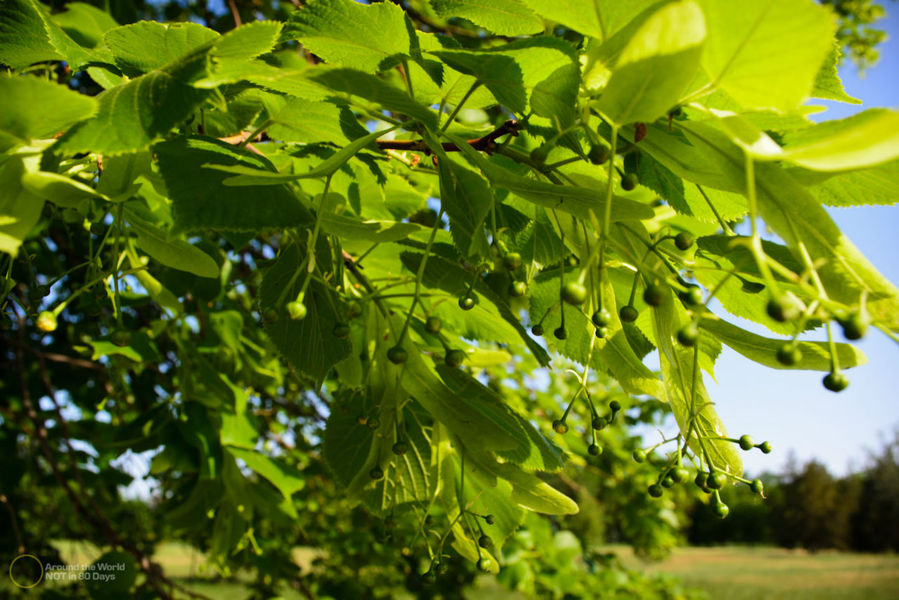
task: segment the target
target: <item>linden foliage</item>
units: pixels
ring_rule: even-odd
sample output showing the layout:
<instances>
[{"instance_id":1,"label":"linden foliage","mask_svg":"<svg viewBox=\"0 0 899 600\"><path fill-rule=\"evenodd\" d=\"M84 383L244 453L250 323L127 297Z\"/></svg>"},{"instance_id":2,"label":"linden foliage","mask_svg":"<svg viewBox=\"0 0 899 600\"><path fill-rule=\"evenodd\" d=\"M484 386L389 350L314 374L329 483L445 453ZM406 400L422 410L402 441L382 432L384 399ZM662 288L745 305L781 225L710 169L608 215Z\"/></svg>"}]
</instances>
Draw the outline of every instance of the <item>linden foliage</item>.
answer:
<instances>
[{"instance_id":1,"label":"linden foliage","mask_svg":"<svg viewBox=\"0 0 899 600\"><path fill-rule=\"evenodd\" d=\"M437 561L450 547L487 571L500 568L503 544L529 512L575 514L578 505L540 475L562 470L569 447L601 451L594 434L620 410L593 387L592 373L608 373L633 400L648 396L668 402L680 429L666 447L650 496L689 478L712 492L743 477L739 449L770 446L728 436L703 383L723 345L768 367L821 370L828 389L845 388L844 370L865 362L861 351L838 341L836 325L855 340L870 326L899 335L899 294L838 229L823 207L893 203L899 165L899 113L875 108L843 120L812 124L808 97L852 102L837 77L834 16L809 0L748 1L433 0L409 13L394 3L312 0L285 20L247 23L223 34L193 23L143 22L122 26L91 6L52 15L34 0L6 0L0 4L0 62L11 68L0 80L0 218L5 324L23 362L21 346L43 344L104 366L114 391L72 380L66 388L82 412L72 434L104 448L164 449L153 460L153 472L177 500L170 519L186 531L214 530L210 551L224 563L234 547L253 540L253 512L295 519L294 495L308 484L301 455L259 441L291 439L282 422L262 412L326 412L321 451L347 497L381 515L432 515L441 534L419 536L417 549ZM556 354L574 361L580 382L562 415L526 409L514 388L484 384L483 371L550 366ZM772 336L752 334L706 308L712 297L729 313L763 324ZM89 96L47 78L60 60L75 83L99 92ZM15 404L24 415L37 398L21 389ZM660 374L642 361L658 348ZM113 412L110 423L93 419L100 409Z\"/></svg>"}]
</instances>

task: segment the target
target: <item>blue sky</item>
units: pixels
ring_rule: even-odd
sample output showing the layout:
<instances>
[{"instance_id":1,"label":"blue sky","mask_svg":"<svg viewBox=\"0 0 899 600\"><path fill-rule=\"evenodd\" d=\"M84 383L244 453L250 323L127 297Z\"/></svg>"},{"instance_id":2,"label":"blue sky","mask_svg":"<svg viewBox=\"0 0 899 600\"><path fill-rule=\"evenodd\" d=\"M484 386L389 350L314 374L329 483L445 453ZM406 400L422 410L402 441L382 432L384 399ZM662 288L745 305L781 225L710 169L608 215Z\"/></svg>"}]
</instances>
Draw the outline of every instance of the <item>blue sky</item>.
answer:
<instances>
[{"instance_id":1,"label":"blue sky","mask_svg":"<svg viewBox=\"0 0 899 600\"><path fill-rule=\"evenodd\" d=\"M718 411L733 437L747 432L758 440L769 440L776 450L767 456L755 451L743 454L746 470L752 474L766 470L781 471L792 452L800 464L814 458L824 463L833 474L843 474L864 466L868 451L878 450L899 428L899 346L875 329L858 345L869 357L868 364L846 371L851 385L839 394L826 391L821 384L822 373L806 371L777 371L760 366L725 348L716 366L717 383L706 381ZM885 3L888 16L883 22L890 38L881 45L881 61L861 78L853 64L847 60L840 73L848 93L864 102L861 106L826 102L828 111L815 116L816 120L842 118L871 107L899 108L899 3ZM828 210L843 231L881 272L895 284L899 282L899 206L865 206ZM737 321L742 326L763 333L750 323ZM823 329L814 335L823 340Z\"/></svg>"}]
</instances>

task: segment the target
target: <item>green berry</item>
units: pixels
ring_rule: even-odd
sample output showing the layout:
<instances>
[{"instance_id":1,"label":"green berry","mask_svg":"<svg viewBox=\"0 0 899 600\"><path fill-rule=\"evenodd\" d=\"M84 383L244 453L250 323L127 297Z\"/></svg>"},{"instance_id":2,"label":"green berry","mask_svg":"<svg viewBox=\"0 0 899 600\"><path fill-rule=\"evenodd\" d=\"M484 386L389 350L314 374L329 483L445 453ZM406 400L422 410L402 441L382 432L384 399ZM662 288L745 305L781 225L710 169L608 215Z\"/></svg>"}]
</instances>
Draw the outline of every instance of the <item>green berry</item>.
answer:
<instances>
[{"instance_id":1,"label":"green berry","mask_svg":"<svg viewBox=\"0 0 899 600\"><path fill-rule=\"evenodd\" d=\"M611 153L609 148L602 144L595 144L590 147L588 154L588 158L591 163L595 165L604 164L610 157Z\"/></svg>"},{"instance_id":2,"label":"green berry","mask_svg":"<svg viewBox=\"0 0 899 600\"><path fill-rule=\"evenodd\" d=\"M520 254L516 252L511 252L506 254L503 258L503 264L505 268L509 271L514 271L521 267L522 263L522 258Z\"/></svg>"},{"instance_id":3,"label":"green berry","mask_svg":"<svg viewBox=\"0 0 899 600\"><path fill-rule=\"evenodd\" d=\"M767 454L768 454L772 451L772 447L770 443L771 442L765 441L758 445L758 446L762 453Z\"/></svg>"},{"instance_id":4,"label":"green berry","mask_svg":"<svg viewBox=\"0 0 899 600\"><path fill-rule=\"evenodd\" d=\"M597 456L601 454L602 450L599 446L594 443L591 443L588 447L588 453L593 456Z\"/></svg>"},{"instance_id":5,"label":"green berry","mask_svg":"<svg viewBox=\"0 0 899 600\"><path fill-rule=\"evenodd\" d=\"M544 333L544 329L542 325L538 323L531 327L531 333L536 336L542 336Z\"/></svg>"},{"instance_id":6,"label":"green berry","mask_svg":"<svg viewBox=\"0 0 899 600\"><path fill-rule=\"evenodd\" d=\"M726 518L729 513L729 507L725 503L721 502L717 502L715 506L715 512L718 517L722 518Z\"/></svg>"},{"instance_id":7,"label":"green berry","mask_svg":"<svg viewBox=\"0 0 899 600\"><path fill-rule=\"evenodd\" d=\"M699 286L690 284L692 285L688 285L687 290L679 293L678 296L686 307L695 307L701 305L703 301L703 294L702 290Z\"/></svg>"},{"instance_id":8,"label":"green berry","mask_svg":"<svg viewBox=\"0 0 899 600\"><path fill-rule=\"evenodd\" d=\"M481 535L478 539L477 544L482 548L488 548L491 544L491 540L488 536L484 535Z\"/></svg>"},{"instance_id":9,"label":"green berry","mask_svg":"<svg viewBox=\"0 0 899 600\"><path fill-rule=\"evenodd\" d=\"M397 365L401 364L406 362L408 358L408 352L402 347L398 345L390 348L387 352L387 357L390 362Z\"/></svg>"},{"instance_id":10,"label":"green berry","mask_svg":"<svg viewBox=\"0 0 899 600\"><path fill-rule=\"evenodd\" d=\"M294 320L303 320L307 315L307 309L305 305L301 302L298 299L287 304L287 308L290 318Z\"/></svg>"},{"instance_id":11,"label":"green berry","mask_svg":"<svg viewBox=\"0 0 899 600\"><path fill-rule=\"evenodd\" d=\"M649 486L648 491L649 495L654 498L660 498L663 494L663 490L662 486L657 483Z\"/></svg>"},{"instance_id":12,"label":"green berry","mask_svg":"<svg viewBox=\"0 0 899 600\"><path fill-rule=\"evenodd\" d=\"M635 462L640 463L644 463L647 457L645 451L641 449L638 449L633 452L632 456Z\"/></svg>"},{"instance_id":13,"label":"green berry","mask_svg":"<svg viewBox=\"0 0 899 600\"><path fill-rule=\"evenodd\" d=\"M563 287L561 291L561 297L566 303L577 306L581 305L586 301L587 295L587 290L582 284L575 282L568 282Z\"/></svg>"},{"instance_id":14,"label":"green berry","mask_svg":"<svg viewBox=\"0 0 899 600\"><path fill-rule=\"evenodd\" d=\"M674 480L670 473L669 473L662 479L661 484L664 488L670 488L674 486L676 482Z\"/></svg>"},{"instance_id":15,"label":"green berry","mask_svg":"<svg viewBox=\"0 0 899 600\"><path fill-rule=\"evenodd\" d=\"M609 329L606 327L600 327L595 329L595 336L600 339L603 339L607 337L609 333Z\"/></svg>"},{"instance_id":16,"label":"green berry","mask_svg":"<svg viewBox=\"0 0 899 600\"><path fill-rule=\"evenodd\" d=\"M340 339L345 339L349 336L350 330L349 326L344 323L337 323L334 327L332 331L334 336Z\"/></svg>"},{"instance_id":17,"label":"green berry","mask_svg":"<svg viewBox=\"0 0 899 600\"><path fill-rule=\"evenodd\" d=\"M476 565L479 570L483 572L489 572L493 567L493 562L490 558L486 557L482 557L477 561Z\"/></svg>"},{"instance_id":18,"label":"green berry","mask_svg":"<svg viewBox=\"0 0 899 600\"><path fill-rule=\"evenodd\" d=\"M114 345L121 347L125 347L130 345L131 341L131 332L124 330L117 330L111 334L110 339Z\"/></svg>"},{"instance_id":19,"label":"green berry","mask_svg":"<svg viewBox=\"0 0 899 600\"><path fill-rule=\"evenodd\" d=\"M759 479L754 479L750 484L750 488L753 493L759 494L763 494L763 482Z\"/></svg>"},{"instance_id":20,"label":"green berry","mask_svg":"<svg viewBox=\"0 0 899 600\"><path fill-rule=\"evenodd\" d=\"M377 430L380 426L380 422L378 418L377 417L374 417L367 419L366 423L368 427L372 430Z\"/></svg>"},{"instance_id":21,"label":"green berry","mask_svg":"<svg viewBox=\"0 0 899 600\"><path fill-rule=\"evenodd\" d=\"M621 321L630 323L635 321L638 316L638 312L636 308L631 305L624 305L619 311L619 316Z\"/></svg>"},{"instance_id":22,"label":"green berry","mask_svg":"<svg viewBox=\"0 0 899 600\"><path fill-rule=\"evenodd\" d=\"M49 333L55 331L58 324L56 315L50 311L42 311L38 316L36 320L36 325L41 331Z\"/></svg>"},{"instance_id":23,"label":"green berry","mask_svg":"<svg viewBox=\"0 0 899 600\"><path fill-rule=\"evenodd\" d=\"M376 466L369 471L369 475L371 479L376 480L381 480L384 476L383 470L379 467Z\"/></svg>"},{"instance_id":24,"label":"green berry","mask_svg":"<svg viewBox=\"0 0 899 600\"><path fill-rule=\"evenodd\" d=\"M494 516L491 514L489 514L484 517L486 523L490 525L494 524L495 520Z\"/></svg>"},{"instance_id":25,"label":"green berry","mask_svg":"<svg viewBox=\"0 0 899 600\"><path fill-rule=\"evenodd\" d=\"M409 451L409 447L407 443L402 441L397 441L392 447L392 452L396 455L400 456L405 454Z\"/></svg>"},{"instance_id":26,"label":"green berry","mask_svg":"<svg viewBox=\"0 0 899 600\"><path fill-rule=\"evenodd\" d=\"M568 430L568 426L563 420L557 419L552 422L552 427L555 432L563 436Z\"/></svg>"},{"instance_id":27,"label":"green berry","mask_svg":"<svg viewBox=\"0 0 899 600\"><path fill-rule=\"evenodd\" d=\"M739 444L740 448L744 451L748 451L752 449L755 445L754 440L747 434L743 434L739 439Z\"/></svg>"},{"instance_id":28,"label":"green berry","mask_svg":"<svg viewBox=\"0 0 899 600\"><path fill-rule=\"evenodd\" d=\"M671 476L674 482L679 483L683 483L689 479L689 472L686 468L682 467L677 467L671 471Z\"/></svg>"},{"instance_id":29,"label":"green berry","mask_svg":"<svg viewBox=\"0 0 899 600\"><path fill-rule=\"evenodd\" d=\"M593 419L591 424L594 430L601 430L607 426L608 426L609 422L606 418L597 416Z\"/></svg>"},{"instance_id":30,"label":"green berry","mask_svg":"<svg viewBox=\"0 0 899 600\"><path fill-rule=\"evenodd\" d=\"M773 319L780 322L786 322L794 320L799 317L800 311L798 305L791 297L785 294L773 297L768 302L766 308L768 315Z\"/></svg>"},{"instance_id":31,"label":"green berry","mask_svg":"<svg viewBox=\"0 0 899 600\"><path fill-rule=\"evenodd\" d=\"M635 173L631 172L624 175L621 180L621 186L623 190L628 191L635 189L639 182L639 176Z\"/></svg>"},{"instance_id":32,"label":"green berry","mask_svg":"<svg viewBox=\"0 0 899 600\"><path fill-rule=\"evenodd\" d=\"M349 319L355 318L362 314L363 308L361 304L357 300L353 300L348 303L347 310L347 315Z\"/></svg>"},{"instance_id":33,"label":"green berry","mask_svg":"<svg viewBox=\"0 0 899 600\"><path fill-rule=\"evenodd\" d=\"M799 363L802 358L802 353L797 344L788 342L777 348L776 357L778 362L786 366L793 366Z\"/></svg>"},{"instance_id":34,"label":"green berry","mask_svg":"<svg viewBox=\"0 0 899 600\"><path fill-rule=\"evenodd\" d=\"M680 250L684 251L690 248L693 244L694 240L692 235L687 232L683 231L678 233L675 237L674 242L676 247Z\"/></svg>"},{"instance_id":35,"label":"green berry","mask_svg":"<svg viewBox=\"0 0 899 600\"><path fill-rule=\"evenodd\" d=\"M470 295L467 295L459 299L458 303L459 307L463 310L471 310L475 306L476 302L474 298Z\"/></svg>"},{"instance_id":36,"label":"green berry","mask_svg":"<svg viewBox=\"0 0 899 600\"><path fill-rule=\"evenodd\" d=\"M609 409L614 413L616 413L621 410L622 407L619 401L615 400L612 400L609 404Z\"/></svg>"},{"instance_id":37,"label":"green berry","mask_svg":"<svg viewBox=\"0 0 899 600\"><path fill-rule=\"evenodd\" d=\"M611 315L607 309L603 308L593 313L591 320L595 327L600 328L606 327L611 324Z\"/></svg>"},{"instance_id":38,"label":"green berry","mask_svg":"<svg viewBox=\"0 0 899 600\"><path fill-rule=\"evenodd\" d=\"M664 303L666 295L665 294L665 286L655 283L654 283L647 286L644 291L643 296L644 301L649 305L655 307L660 306Z\"/></svg>"},{"instance_id":39,"label":"green berry","mask_svg":"<svg viewBox=\"0 0 899 600\"><path fill-rule=\"evenodd\" d=\"M556 338L560 340L563 340L567 338L567 332L565 328L561 326L557 328L556 328L553 333Z\"/></svg>"},{"instance_id":40,"label":"green berry","mask_svg":"<svg viewBox=\"0 0 899 600\"><path fill-rule=\"evenodd\" d=\"M444 361L447 366L454 368L459 367L463 362L466 357L466 355L464 351L456 349L452 349L446 353Z\"/></svg>"},{"instance_id":41,"label":"green berry","mask_svg":"<svg viewBox=\"0 0 899 600\"><path fill-rule=\"evenodd\" d=\"M696 486L704 490L707 489L708 479L708 474L703 471L699 471L694 479L694 482Z\"/></svg>"},{"instance_id":42,"label":"green berry","mask_svg":"<svg viewBox=\"0 0 899 600\"><path fill-rule=\"evenodd\" d=\"M727 481L727 476L720 472L716 471L710 474L707 481L707 486L712 489L716 490L721 489L726 485Z\"/></svg>"},{"instance_id":43,"label":"green berry","mask_svg":"<svg viewBox=\"0 0 899 600\"><path fill-rule=\"evenodd\" d=\"M677 333L677 339L680 344L686 347L694 347L697 341L699 334L699 329L696 323L692 321L680 328Z\"/></svg>"},{"instance_id":44,"label":"green berry","mask_svg":"<svg viewBox=\"0 0 899 600\"><path fill-rule=\"evenodd\" d=\"M508 292L509 296L516 297L522 297L527 293L528 287L526 283L522 281L516 281L518 282L513 282L509 285Z\"/></svg>"},{"instance_id":45,"label":"green berry","mask_svg":"<svg viewBox=\"0 0 899 600\"><path fill-rule=\"evenodd\" d=\"M848 378L840 371L828 373L822 380L825 388L833 392L839 392L847 388L849 384Z\"/></svg>"},{"instance_id":46,"label":"green berry","mask_svg":"<svg viewBox=\"0 0 899 600\"><path fill-rule=\"evenodd\" d=\"M870 319L864 314L857 312L853 312L846 319L839 321L843 332L844 337L848 340L860 340L866 333Z\"/></svg>"},{"instance_id":47,"label":"green berry","mask_svg":"<svg viewBox=\"0 0 899 600\"><path fill-rule=\"evenodd\" d=\"M439 317L431 316L426 319L425 325L425 329L428 333L433 334L439 333L442 327L442 321Z\"/></svg>"}]
</instances>

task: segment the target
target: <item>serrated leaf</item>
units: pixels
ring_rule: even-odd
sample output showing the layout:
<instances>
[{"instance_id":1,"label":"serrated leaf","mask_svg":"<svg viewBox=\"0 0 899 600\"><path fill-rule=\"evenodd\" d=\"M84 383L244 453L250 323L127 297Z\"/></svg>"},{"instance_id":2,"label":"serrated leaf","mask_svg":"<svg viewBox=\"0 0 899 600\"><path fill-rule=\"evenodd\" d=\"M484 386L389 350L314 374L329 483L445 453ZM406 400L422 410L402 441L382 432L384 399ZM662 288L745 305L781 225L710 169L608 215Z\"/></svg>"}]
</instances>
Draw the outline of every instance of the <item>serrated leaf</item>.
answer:
<instances>
[{"instance_id":1,"label":"serrated leaf","mask_svg":"<svg viewBox=\"0 0 899 600\"><path fill-rule=\"evenodd\" d=\"M440 187L441 206L450 219L450 230L457 247L464 257L486 256L488 251L488 243L483 226L488 213L494 205L494 198L488 182L477 173L461 166L453 161L438 148L438 168Z\"/></svg>"},{"instance_id":2,"label":"serrated leaf","mask_svg":"<svg viewBox=\"0 0 899 600\"><path fill-rule=\"evenodd\" d=\"M149 21L143 21L109 30L104 36L104 43L111 51L116 64L122 71L131 76L149 72L178 60L190 52L220 37L218 33L199 24L187 22L166 24Z\"/></svg>"},{"instance_id":3,"label":"serrated leaf","mask_svg":"<svg viewBox=\"0 0 899 600\"><path fill-rule=\"evenodd\" d=\"M278 459L273 458L265 454L251 450L230 446L226 451L234 457L240 459L251 469L274 485L286 499L290 499L291 495L305 486L305 478L298 470Z\"/></svg>"},{"instance_id":4,"label":"serrated leaf","mask_svg":"<svg viewBox=\"0 0 899 600\"><path fill-rule=\"evenodd\" d=\"M307 49L320 57L329 64L338 64L369 73L374 73L395 66L403 56L408 56L411 44L403 9L391 3L382 3L366 5L349 0L315 0L305 4L303 10L294 12L285 28L284 37L298 40Z\"/></svg>"},{"instance_id":5,"label":"serrated leaf","mask_svg":"<svg viewBox=\"0 0 899 600\"><path fill-rule=\"evenodd\" d=\"M290 189L283 184L254 187L252 191L246 188L230 187L223 183L230 174L209 167L230 168L241 167L252 172L278 174L267 159L251 152L202 135L178 138L154 146L160 169L172 200L172 208L176 231L181 232L210 228L237 231L256 231L268 228L278 228L293 226L312 221L309 213ZM248 202L248 194L252 194L253 202Z\"/></svg>"},{"instance_id":6,"label":"serrated leaf","mask_svg":"<svg viewBox=\"0 0 899 600\"><path fill-rule=\"evenodd\" d=\"M42 199L33 195L22 186L21 180L25 172L25 167L21 158L13 157L0 164L0 216L2 220L0 224L0 251L5 252L15 257L21 244L27 235L40 219L44 203Z\"/></svg>"},{"instance_id":7,"label":"serrated leaf","mask_svg":"<svg viewBox=\"0 0 899 600\"><path fill-rule=\"evenodd\" d=\"M658 0L631 0L627 2L603 2L596 0L522 0L524 4L547 19L584 34L604 41L612 36L623 27L637 14Z\"/></svg>"},{"instance_id":8,"label":"serrated leaf","mask_svg":"<svg viewBox=\"0 0 899 600\"><path fill-rule=\"evenodd\" d=\"M454 17L461 17L496 34L512 36L531 34L542 31L544 27L541 19L536 16L533 12L517 0L431 0L431 5L439 16L448 19Z\"/></svg>"},{"instance_id":9,"label":"serrated leaf","mask_svg":"<svg viewBox=\"0 0 899 600\"><path fill-rule=\"evenodd\" d=\"M612 75L601 96L597 106L612 122L621 125L636 122L651 122L663 115L677 103L699 69L702 46L706 34L703 16L699 6L692 0L683 0L665 4L646 19L636 31L622 51L612 71Z\"/></svg>"},{"instance_id":10,"label":"serrated leaf","mask_svg":"<svg viewBox=\"0 0 899 600\"><path fill-rule=\"evenodd\" d=\"M421 231L422 227L413 223L405 223L393 221L361 220L347 216L330 213L325 213L322 219L322 226L324 230L343 238L381 243L398 241Z\"/></svg>"},{"instance_id":11,"label":"serrated leaf","mask_svg":"<svg viewBox=\"0 0 899 600\"><path fill-rule=\"evenodd\" d=\"M510 500L531 511L552 515L564 515L577 514L579 510L578 506L573 500L533 474L525 472L512 463L488 465L486 468L507 481L512 485L512 492Z\"/></svg>"},{"instance_id":12,"label":"serrated leaf","mask_svg":"<svg viewBox=\"0 0 899 600\"><path fill-rule=\"evenodd\" d=\"M0 63L5 64L17 70L21 70L37 62L65 60L76 70L95 59L91 51L80 46L65 33L49 16L42 5L33 0L4 0L0 6Z\"/></svg>"},{"instance_id":13,"label":"serrated leaf","mask_svg":"<svg viewBox=\"0 0 899 600\"><path fill-rule=\"evenodd\" d=\"M838 73L837 67L842 53L840 49L840 44L834 39L830 53L816 76L811 95L814 98L838 101L853 104L862 104L862 101L851 96L846 93Z\"/></svg>"},{"instance_id":14,"label":"serrated leaf","mask_svg":"<svg viewBox=\"0 0 899 600\"><path fill-rule=\"evenodd\" d=\"M269 118L274 123L266 130L272 139L283 141L309 143L332 143L339 146L343 146L369 133L357 120L348 108L325 102L312 102L297 99L289 101L286 105Z\"/></svg>"},{"instance_id":15,"label":"serrated leaf","mask_svg":"<svg viewBox=\"0 0 899 600\"><path fill-rule=\"evenodd\" d=\"M170 239L166 232L161 230L129 211L127 219L136 233L138 246L150 256L162 264L179 270L191 273L200 277L217 278L219 274L218 264L207 254L198 248L181 239L175 238Z\"/></svg>"},{"instance_id":16,"label":"serrated leaf","mask_svg":"<svg viewBox=\"0 0 899 600\"><path fill-rule=\"evenodd\" d=\"M816 76L831 50L835 24L827 9L805 0L782 0L767 2L738 3L727 0L700 0L706 20L708 33L702 62L712 85L723 89L744 108L769 108L782 111L790 111L798 107L811 93Z\"/></svg>"},{"instance_id":17,"label":"serrated leaf","mask_svg":"<svg viewBox=\"0 0 899 600\"><path fill-rule=\"evenodd\" d=\"M52 16L53 20L79 45L89 48L94 48L101 43L105 32L111 29L118 27L118 23L106 12L92 5L81 2L66 3L64 12L57 13Z\"/></svg>"},{"instance_id":18,"label":"serrated leaf","mask_svg":"<svg viewBox=\"0 0 899 600\"><path fill-rule=\"evenodd\" d=\"M215 43L211 53L214 59L219 62L238 61L247 61L270 51L277 42L282 28L282 23L275 21L255 21L243 25L228 32L221 36Z\"/></svg>"},{"instance_id":19,"label":"serrated leaf","mask_svg":"<svg viewBox=\"0 0 899 600\"><path fill-rule=\"evenodd\" d=\"M722 320L706 319L700 322L701 328L713 334L722 342L749 359L768 367L778 369L811 370L829 372L832 368L828 342L799 341L796 346L802 353L802 359L794 365L785 365L779 362L776 357L777 350L787 342L782 339L765 338ZM836 343L838 360L841 368L850 368L867 363L867 358L861 350L850 344Z\"/></svg>"},{"instance_id":20,"label":"serrated leaf","mask_svg":"<svg viewBox=\"0 0 899 600\"><path fill-rule=\"evenodd\" d=\"M899 179L899 161L892 161L874 167L842 173L828 173L805 171L800 169L792 170L791 173L820 203L831 206L890 205L899 202L899 196L896 192L896 183Z\"/></svg>"},{"instance_id":21,"label":"serrated leaf","mask_svg":"<svg viewBox=\"0 0 899 600\"><path fill-rule=\"evenodd\" d=\"M0 105L4 106L0 116L0 151L4 151L17 143L27 143L34 139L51 137L65 130L73 124L93 115L96 109L96 103L94 99L54 83L32 77L2 77L0 81Z\"/></svg>"}]
</instances>

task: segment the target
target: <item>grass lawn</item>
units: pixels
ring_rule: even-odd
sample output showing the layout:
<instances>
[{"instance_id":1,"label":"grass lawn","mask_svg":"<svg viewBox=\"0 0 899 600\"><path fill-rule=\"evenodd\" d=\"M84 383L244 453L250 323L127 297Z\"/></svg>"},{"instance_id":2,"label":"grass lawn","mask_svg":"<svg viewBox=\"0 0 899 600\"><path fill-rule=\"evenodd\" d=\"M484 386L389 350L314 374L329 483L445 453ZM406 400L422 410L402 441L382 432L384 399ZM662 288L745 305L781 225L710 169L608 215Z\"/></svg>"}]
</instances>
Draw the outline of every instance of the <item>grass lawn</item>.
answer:
<instances>
[{"instance_id":1,"label":"grass lawn","mask_svg":"<svg viewBox=\"0 0 899 600\"><path fill-rule=\"evenodd\" d=\"M666 561L654 564L643 563L626 548L615 546L614 550L628 567L645 571L670 573L681 578L687 585L705 590L711 599L723 598L727 600L865 600L899 600L899 555L854 554L826 551L813 554L804 551L765 547L680 548Z\"/></svg>"}]
</instances>

